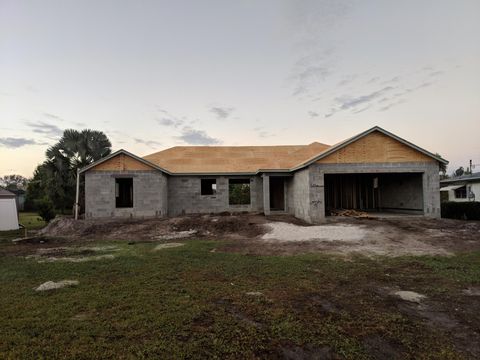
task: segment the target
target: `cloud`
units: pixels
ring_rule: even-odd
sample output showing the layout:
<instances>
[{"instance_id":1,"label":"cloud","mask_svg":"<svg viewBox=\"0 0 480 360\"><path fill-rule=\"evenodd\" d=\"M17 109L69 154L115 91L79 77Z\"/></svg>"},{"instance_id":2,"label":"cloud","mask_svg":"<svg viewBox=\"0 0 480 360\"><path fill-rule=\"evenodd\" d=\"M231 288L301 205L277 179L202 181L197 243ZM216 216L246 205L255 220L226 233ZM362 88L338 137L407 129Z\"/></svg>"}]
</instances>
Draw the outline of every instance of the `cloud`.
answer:
<instances>
[{"instance_id":1,"label":"cloud","mask_svg":"<svg viewBox=\"0 0 480 360\"><path fill-rule=\"evenodd\" d=\"M394 76L394 77L388 80L382 82L381 84L384 85L396 83L400 81L400 77L398 76Z\"/></svg>"},{"instance_id":2,"label":"cloud","mask_svg":"<svg viewBox=\"0 0 480 360\"><path fill-rule=\"evenodd\" d=\"M64 121L64 119L54 114L48 113L43 113L44 116L48 118L60 121Z\"/></svg>"},{"instance_id":3,"label":"cloud","mask_svg":"<svg viewBox=\"0 0 480 360\"><path fill-rule=\"evenodd\" d=\"M210 112L214 113L217 117L218 119L223 120L227 119L231 114L234 110L234 108L232 107L225 107L215 106L210 108Z\"/></svg>"},{"instance_id":4,"label":"cloud","mask_svg":"<svg viewBox=\"0 0 480 360\"><path fill-rule=\"evenodd\" d=\"M314 117L318 117L319 115L319 113L312 111L310 111L308 112L309 116L313 118Z\"/></svg>"},{"instance_id":5,"label":"cloud","mask_svg":"<svg viewBox=\"0 0 480 360\"><path fill-rule=\"evenodd\" d=\"M434 84L432 83L434 82L426 82L424 83L423 83L414 88L414 90L415 90L428 87Z\"/></svg>"},{"instance_id":6,"label":"cloud","mask_svg":"<svg viewBox=\"0 0 480 360\"><path fill-rule=\"evenodd\" d=\"M349 84L353 82L358 76L357 74L351 74L346 76L340 81L339 81L337 85L340 86L344 86Z\"/></svg>"},{"instance_id":7,"label":"cloud","mask_svg":"<svg viewBox=\"0 0 480 360\"><path fill-rule=\"evenodd\" d=\"M157 121L160 125L165 126L174 126L176 125L176 121L172 120L174 119L164 118L159 118L161 119L157 119Z\"/></svg>"},{"instance_id":8,"label":"cloud","mask_svg":"<svg viewBox=\"0 0 480 360\"><path fill-rule=\"evenodd\" d=\"M379 111L386 111L390 109L392 107L406 102L406 100L404 99L398 99L400 100L391 103L379 109Z\"/></svg>"},{"instance_id":9,"label":"cloud","mask_svg":"<svg viewBox=\"0 0 480 360\"><path fill-rule=\"evenodd\" d=\"M47 145L47 143L41 142L39 142L33 139L21 138L5 137L7 138L0 138L0 146L2 146L8 148L19 148L28 145Z\"/></svg>"},{"instance_id":10,"label":"cloud","mask_svg":"<svg viewBox=\"0 0 480 360\"><path fill-rule=\"evenodd\" d=\"M293 94L294 96L301 95L309 92L312 88L325 80L332 72L327 66L323 65L298 65L293 74L290 78L295 84Z\"/></svg>"},{"instance_id":11,"label":"cloud","mask_svg":"<svg viewBox=\"0 0 480 360\"><path fill-rule=\"evenodd\" d=\"M267 131L264 127L257 127L253 129L257 134L257 136L261 138L265 138L274 136L276 135L272 133Z\"/></svg>"},{"instance_id":12,"label":"cloud","mask_svg":"<svg viewBox=\"0 0 480 360\"><path fill-rule=\"evenodd\" d=\"M188 144L195 145L211 145L220 144L221 142L220 140L212 137L208 135L205 131L194 129L190 127L184 127L180 136L176 138Z\"/></svg>"},{"instance_id":13,"label":"cloud","mask_svg":"<svg viewBox=\"0 0 480 360\"><path fill-rule=\"evenodd\" d=\"M41 121L37 121L39 122L26 122L26 125L31 128L33 132L40 134L42 134L50 138L56 138L62 135L64 131L57 126L53 124L49 124L45 122Z\"/></svg>"},{"instance_id":14,"label":"cloud","mask_svg":"<svg viewBox=\"0 0 480 360\"><path fill-rule=\"evenodd\" d=\"M177 128L178 128L184 125L185 121L171 114L167 111L163 109L158 109L158 110L162 115L161 117L157 119L157 122L162 126Z\"/></svg>"},{"instance_id":15,"label":"cloud","mask_svg":"<svg viewBox=\"0 0 480 360\"><path fill-rule=\"evenodd\" d=\"M394 89L394 87L388 86L376 91L369 93L369 94L356 97L346 96L341 97L336 99L337 103L339 103L339 109L343 110L347 110L370 102L373 100L378 98L384 95L385 93Z\"/></svg>"},{"instance_id":16,"label":"cloud","mask_svg":"<svg viewBox=\"0 0 480 360\"><path fill-rule=\"evenodd\" d=\"M160 142L152 140L145 140L138 138L134 138L134 140L136 143L145 145L149 147L154 148L158 147L162 145Z\"/></svg>"}]
</instances>

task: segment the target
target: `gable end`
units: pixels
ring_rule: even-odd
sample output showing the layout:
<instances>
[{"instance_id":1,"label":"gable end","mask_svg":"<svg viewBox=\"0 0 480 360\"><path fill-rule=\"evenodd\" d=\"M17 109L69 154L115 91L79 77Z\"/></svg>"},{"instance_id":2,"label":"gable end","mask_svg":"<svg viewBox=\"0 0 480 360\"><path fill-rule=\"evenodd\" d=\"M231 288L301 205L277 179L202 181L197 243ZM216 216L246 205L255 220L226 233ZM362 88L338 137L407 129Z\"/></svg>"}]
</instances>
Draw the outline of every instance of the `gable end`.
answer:
<instances>
[{"instance_id":1,"label":"gable end","mask_svg":"<svg viewBox=\"0 0 480 360\"><path fill-rule=\"evenodd\" d=\"M89 170L102 171L122 171L155 170L155 168L137 160L125 154L121 153L113 157L90 168Z\"/></svg>"},{"instance_id":2,"label":"gable end","mask_svg":"<svg viewBox=\"0 0 480 360\"><path fill-rule=\"evenodd\" d=\"M341 148L329 155L317 161L317 163L386 163L391 162L395 163L410 162L435 162L436 160L429 156L379 131L374 131Z\"/></svg>"}]
</instances>

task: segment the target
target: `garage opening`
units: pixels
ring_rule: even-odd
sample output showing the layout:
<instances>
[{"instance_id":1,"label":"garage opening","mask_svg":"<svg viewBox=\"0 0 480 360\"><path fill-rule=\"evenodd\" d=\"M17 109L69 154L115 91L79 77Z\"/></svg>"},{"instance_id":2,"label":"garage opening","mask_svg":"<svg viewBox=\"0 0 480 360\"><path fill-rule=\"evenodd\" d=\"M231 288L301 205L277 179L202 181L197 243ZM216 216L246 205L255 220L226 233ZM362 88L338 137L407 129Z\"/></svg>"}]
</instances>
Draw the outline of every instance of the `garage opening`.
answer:
<instances>
[{"instance_id":1,"label":"garage opening","mask_svg":"<svg viewBox=\"0 0 480 360\"><path fill-rule=\"evenodd\" d=\"M417 214L423 214L423 185L421 173L368 173L364 174L325 174L325 205L326 215L334 214L339 210L353 210L383 212L397 212Z\"/></svg>"},{"instance_id":2,"label":"garage opening","mask_svg":"<svg viewBox=\"0 0 480 360\"><path fill-rule=\"evenodd\" d=\"M285 181L284 177L277 177L269 176L270 185L269 183L270 193L270 211L285 211Z\"/></svg>"}]
</instances>

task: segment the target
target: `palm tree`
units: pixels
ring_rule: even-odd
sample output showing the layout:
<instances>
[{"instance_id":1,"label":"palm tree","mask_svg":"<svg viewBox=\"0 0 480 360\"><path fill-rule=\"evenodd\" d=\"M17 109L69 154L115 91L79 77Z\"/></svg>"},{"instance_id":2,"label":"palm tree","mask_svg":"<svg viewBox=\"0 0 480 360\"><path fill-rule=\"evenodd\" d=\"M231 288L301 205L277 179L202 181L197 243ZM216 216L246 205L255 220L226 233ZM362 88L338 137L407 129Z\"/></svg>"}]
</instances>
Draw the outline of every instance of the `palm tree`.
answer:
<instances>
[{"instance_id":1,"label":"palm tree","mask_svg":"<svg viewBox=\"0 0 480 360\"><path fill-rule=\"evenodd\" d=\"M57 207L62 210L66 208L73 202L75 191L75 181L77 174L77 170L86 166L93 162L105 157L111 153L111 143L107 137L103 132L87 129L80 131L69 129L64 131L62 138L54 145L49 148L46 152L47 159L44 164L49 180L47 186L50 190L48 192L51 199ZM83 189L83 179L82 184L81 189ZM83 203L83 196L81 196L82 201Z\"/></svg>"},{"instance_id":2,"label":"palm tree","mask_svg":"<svg viewBox=\"0 0 480 360\"><path fill-rule=\"evenodd\" d=\"M83 167L108 155L111 153L111 143L107 137L103 132L87 129L82 130L81 132L72 129L64 130L64 134L58 143L48 149L46 154L48 159L62 162L65 160L67 161L71 170L76 170Z\"/></svg>"}]
</instances>

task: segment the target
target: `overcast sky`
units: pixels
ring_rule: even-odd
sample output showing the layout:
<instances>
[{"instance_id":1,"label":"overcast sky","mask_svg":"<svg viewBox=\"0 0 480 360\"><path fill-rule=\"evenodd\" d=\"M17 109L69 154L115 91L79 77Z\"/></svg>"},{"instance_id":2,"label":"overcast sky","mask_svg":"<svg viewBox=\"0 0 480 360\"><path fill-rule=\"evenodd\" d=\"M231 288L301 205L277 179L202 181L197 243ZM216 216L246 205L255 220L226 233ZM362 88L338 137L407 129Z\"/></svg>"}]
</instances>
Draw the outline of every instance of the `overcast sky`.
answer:
<instances>
[{"instance_id":1,"label":"overcast sky","mask_svg":"<svg viewBox=\"0 0 480 360\"><path fill-rule=\"evenodd\" d=\"M103 130L113 142L113 150L123 148L141 156L176 145L250 145L305 144L315 141L333 144L369 128L378 125L430 151L439 153L451 162L449 171L472 160L480 167L480 0L379 1L331 0L173 1L79 0L44 1L0 0L0 175L15 173L31 176L36 165L44 160L45 149L56 141L66 128Z\"/></svg>"}]
</instances>

